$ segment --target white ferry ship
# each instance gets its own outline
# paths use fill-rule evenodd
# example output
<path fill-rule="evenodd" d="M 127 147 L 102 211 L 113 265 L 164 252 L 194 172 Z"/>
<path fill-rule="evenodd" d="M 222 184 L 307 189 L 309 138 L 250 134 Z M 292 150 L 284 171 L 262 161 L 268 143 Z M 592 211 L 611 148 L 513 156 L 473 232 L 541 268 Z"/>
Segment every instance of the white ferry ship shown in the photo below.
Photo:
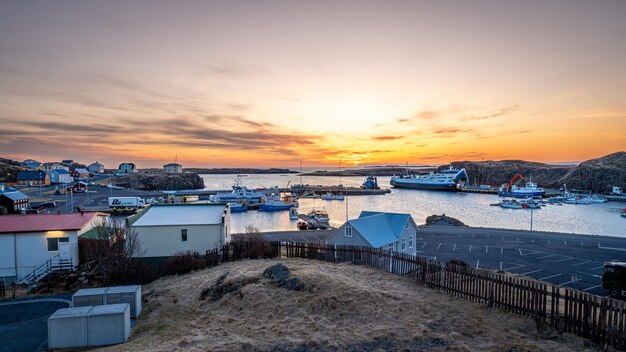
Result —
<path fill-rule="evenodd" d="M 461 182 L 468 179 L 465 169 L 458 170 L 450 166 L 450 168 L 436 173 L 432 172 L 427 175 L 423 175 L 393 176 L 390 181 L 390 183 L 393 187 L 432 190 L 458 191 L 461 187 Z"/>

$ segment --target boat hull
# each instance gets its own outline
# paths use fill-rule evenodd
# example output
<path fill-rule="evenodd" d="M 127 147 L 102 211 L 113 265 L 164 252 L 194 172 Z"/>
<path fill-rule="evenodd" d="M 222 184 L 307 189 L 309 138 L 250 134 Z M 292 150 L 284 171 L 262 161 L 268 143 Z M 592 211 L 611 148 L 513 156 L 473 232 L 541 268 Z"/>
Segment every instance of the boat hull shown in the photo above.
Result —
<path fill-rule="evenodd" d="M 450 191 L 454 192 L 460 190 L 459 184 L 455 183 L 438 184 L 424 183 L 419 183 L 412 180 L 412 182 L 407 181 L 403 181 L 403 179 L 392 179 L 390 183 L 393 187 L 400 188 L 414 189 L 425 190 Z"/>
<path fill-rule="evenodd" d="M 498 196 L 504 197 L 525 198 L 540 198 L 544 195 L 545 191 L 521 191 L 515 192 L 517 191 L 509 192 L 505 191 L 501 191 L 497 193 L 500 195 Z"/>
<path fill-rule="evenodd" d="M 294 206 L 295 205 L 289 204 L 282 205 L 272 204 L 259 204 L 258 206 L 258 210 L 261 211 L 281 211 L 288 210 Z"/>

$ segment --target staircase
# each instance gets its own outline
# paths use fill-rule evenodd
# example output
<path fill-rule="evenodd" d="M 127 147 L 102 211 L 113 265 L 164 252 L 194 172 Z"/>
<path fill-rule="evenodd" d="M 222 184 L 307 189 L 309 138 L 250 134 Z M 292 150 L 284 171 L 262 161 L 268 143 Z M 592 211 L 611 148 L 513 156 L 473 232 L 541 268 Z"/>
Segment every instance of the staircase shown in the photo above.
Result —
<path fill-rule="evenodd" d="M 62 259 L 58 253 L 55 257 L 51 258 L 30 273 L 19 280 L 19 283 L 36 283 L 42 279 L 50 273 L 54 271 L 63 270 L 72 270 L 73 266 L 71 258 L 69 259 Z"/>

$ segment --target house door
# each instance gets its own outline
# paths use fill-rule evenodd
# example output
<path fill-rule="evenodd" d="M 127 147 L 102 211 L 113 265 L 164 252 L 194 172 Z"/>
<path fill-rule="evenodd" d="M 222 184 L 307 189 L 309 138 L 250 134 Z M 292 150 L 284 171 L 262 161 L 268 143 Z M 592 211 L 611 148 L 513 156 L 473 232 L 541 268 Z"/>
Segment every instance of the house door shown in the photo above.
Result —
<path fill-rule="evenodd" d="M 59 255 L 60 259 L 69 259 L 71 258 L 70 249 L 70 243 L 68 242 L 60 242 L 58 243 L 58 247 Z"/>

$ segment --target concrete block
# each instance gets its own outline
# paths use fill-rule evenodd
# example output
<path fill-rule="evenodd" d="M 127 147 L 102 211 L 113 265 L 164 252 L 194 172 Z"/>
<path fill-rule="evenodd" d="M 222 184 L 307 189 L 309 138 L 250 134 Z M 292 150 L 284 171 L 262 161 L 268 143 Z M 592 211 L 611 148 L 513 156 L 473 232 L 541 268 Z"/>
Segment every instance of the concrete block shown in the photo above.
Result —
<path fill-rule="evenodd" d="M 87 338 L 88 342 L 91 347 L 124 343 L 128 338 L 131 332 L 130 313 L 130 305 L 127 303 L 104 305 L 92 307 L 87 316 L 87 326 L 88 324 Z"/>
<path fill-rule="evenodd" d="M 68 348 L 83 347 L 88 346 L 87 333 L 87 317 L 92 307 L 88 307 L 66 308 L 59 309 L 48 318 L 48 347 L 51 349 Z"/>
<path fill-rule="evenodd" d="M 126 303 L 130 304 L 130 311 L 131 317 L 135 318 L 139 316 L 141 312 L 142 306 L 141 285 L 132 285 L 130 286 L 123 286 L 109 287 L 104 295 L 106 304 Z"/>
<path fill-rule="evenodd" d="M 105 304 L 104 295 L 107 289 L 106 287 L 102 288 L 95 288 L 81 289 L 76 292 L 72 297 L 72 302 L 74 307 L 91 306 L 101 305 Z"/>

